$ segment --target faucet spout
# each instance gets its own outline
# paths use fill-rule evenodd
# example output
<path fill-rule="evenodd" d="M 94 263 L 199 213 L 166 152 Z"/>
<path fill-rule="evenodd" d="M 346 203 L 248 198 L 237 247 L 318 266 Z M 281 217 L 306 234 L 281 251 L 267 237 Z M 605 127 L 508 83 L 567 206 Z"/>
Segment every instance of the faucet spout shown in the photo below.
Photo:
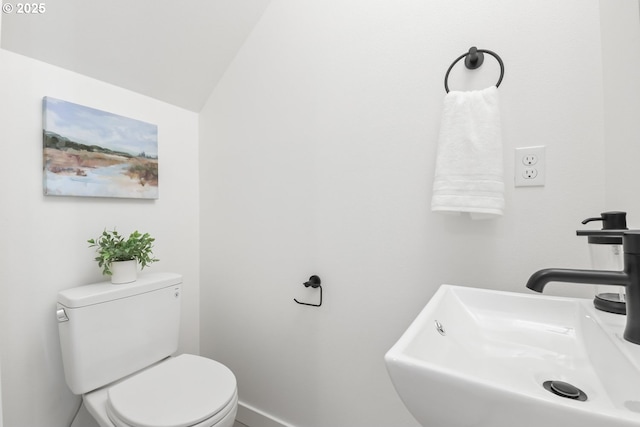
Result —
<path fill-rule="evenodd" d="M 624 271 L 588 270 L 562 269 L 544 269 L 536 272 L 529 278 L 526 287 L 537 292 L 542 292 L 546 284 L 552 281 L 590 284 L 621 285 L 626 286 L 626 325 L 623 337 L 628 341 L 640 345 L 640 230 L 628 231 L 623 234 L 624 260 Z"/>
<path fill-rule="evenodd" d="M 542 293 L 546 284 L 553 281 L 558 282 L 580 283 L 587 284 L 623 285 L 624 286 L 628 285 L 630 281 L 629 275 L 625 272 L 592 270 L 562 269 L 551 268 L 537 271 L 528 280 L 526 287 L 537 292 Z"/>

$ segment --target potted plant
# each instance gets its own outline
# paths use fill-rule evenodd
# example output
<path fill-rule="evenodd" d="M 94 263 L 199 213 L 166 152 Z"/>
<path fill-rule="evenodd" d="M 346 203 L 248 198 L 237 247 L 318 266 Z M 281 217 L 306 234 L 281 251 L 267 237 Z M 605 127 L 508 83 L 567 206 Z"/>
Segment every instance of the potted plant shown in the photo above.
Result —
<path fill-rule="evenodd" d="M 105 230 L 97 239 L 89 239 L 90 247 L 95 247 L 98 255 L 94 258 L 103 270 L 103 275 L 111 275 L 111 282 L 115 284 L 128 283 L 135 281 L 137 277 L 137 264 L 140 263 L 142 270 L 148 265 L 159 260 L 153 257 L 152 249 L 155 239 L 148 233 L 141 234 L 137 230 L 132 233 L 126 238 L 115 230 Z"/>

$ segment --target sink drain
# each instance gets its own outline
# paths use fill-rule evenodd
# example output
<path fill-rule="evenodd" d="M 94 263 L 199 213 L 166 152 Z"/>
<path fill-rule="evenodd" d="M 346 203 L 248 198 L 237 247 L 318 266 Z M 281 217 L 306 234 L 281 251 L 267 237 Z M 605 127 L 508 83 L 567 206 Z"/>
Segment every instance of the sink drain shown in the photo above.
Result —
<path fill-rule="evenodd" d="M 576 387 L 571 384 L 561 381 L 553 380 L 543 382 L 543 387 L 547 390 L 559 396 L 575 400 L 582 401 L 587 401 L 587 395 L 583 391 Z"/>

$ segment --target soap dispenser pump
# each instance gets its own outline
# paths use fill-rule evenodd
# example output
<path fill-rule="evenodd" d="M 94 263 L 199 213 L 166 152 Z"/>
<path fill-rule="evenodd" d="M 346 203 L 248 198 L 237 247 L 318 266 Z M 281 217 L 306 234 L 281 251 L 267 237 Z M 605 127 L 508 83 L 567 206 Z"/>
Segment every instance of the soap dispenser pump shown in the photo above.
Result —
<path fill-rule="evenodd" d="M 602 221 L 602 230 L 577 230 L 577 236 L 587 236 L 589 245 L 592 268 L 598 270 L 605 270 L 622 271 L 624 267 L 623 248 L 623 233 L 628 230 L 626 222 L 626 212 L 616 211 L 602 212 L 600 217 L 588 218 L 582 221 L 582 225 L 594 221 Z M 596 286 L 596 294 L 594 300 L 595 308 L 608 312 L 619 314 L 626 314 L 625 293 L 625 287 L 621 286 L 613 289 L 617 292 L 611 292 L 611 286 Z"/>

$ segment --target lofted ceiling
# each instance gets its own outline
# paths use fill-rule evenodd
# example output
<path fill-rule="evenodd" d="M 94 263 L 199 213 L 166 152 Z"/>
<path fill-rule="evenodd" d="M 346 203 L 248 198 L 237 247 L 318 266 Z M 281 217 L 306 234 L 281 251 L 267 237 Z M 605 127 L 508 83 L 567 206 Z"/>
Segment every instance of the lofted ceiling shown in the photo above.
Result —
<path fill-rule="evenodd" d="M 192 111 L 199 112 L 235 55 L 262 15 L 271 0 L 182 0 L 178 1 L 156 0 L 51 0 L 44 3 L 45 11 L 39 14 L 19 14 L 15 8 L 11 13 L 2 13 L 0 47 L 4 49 L 122 87 Z"/>

